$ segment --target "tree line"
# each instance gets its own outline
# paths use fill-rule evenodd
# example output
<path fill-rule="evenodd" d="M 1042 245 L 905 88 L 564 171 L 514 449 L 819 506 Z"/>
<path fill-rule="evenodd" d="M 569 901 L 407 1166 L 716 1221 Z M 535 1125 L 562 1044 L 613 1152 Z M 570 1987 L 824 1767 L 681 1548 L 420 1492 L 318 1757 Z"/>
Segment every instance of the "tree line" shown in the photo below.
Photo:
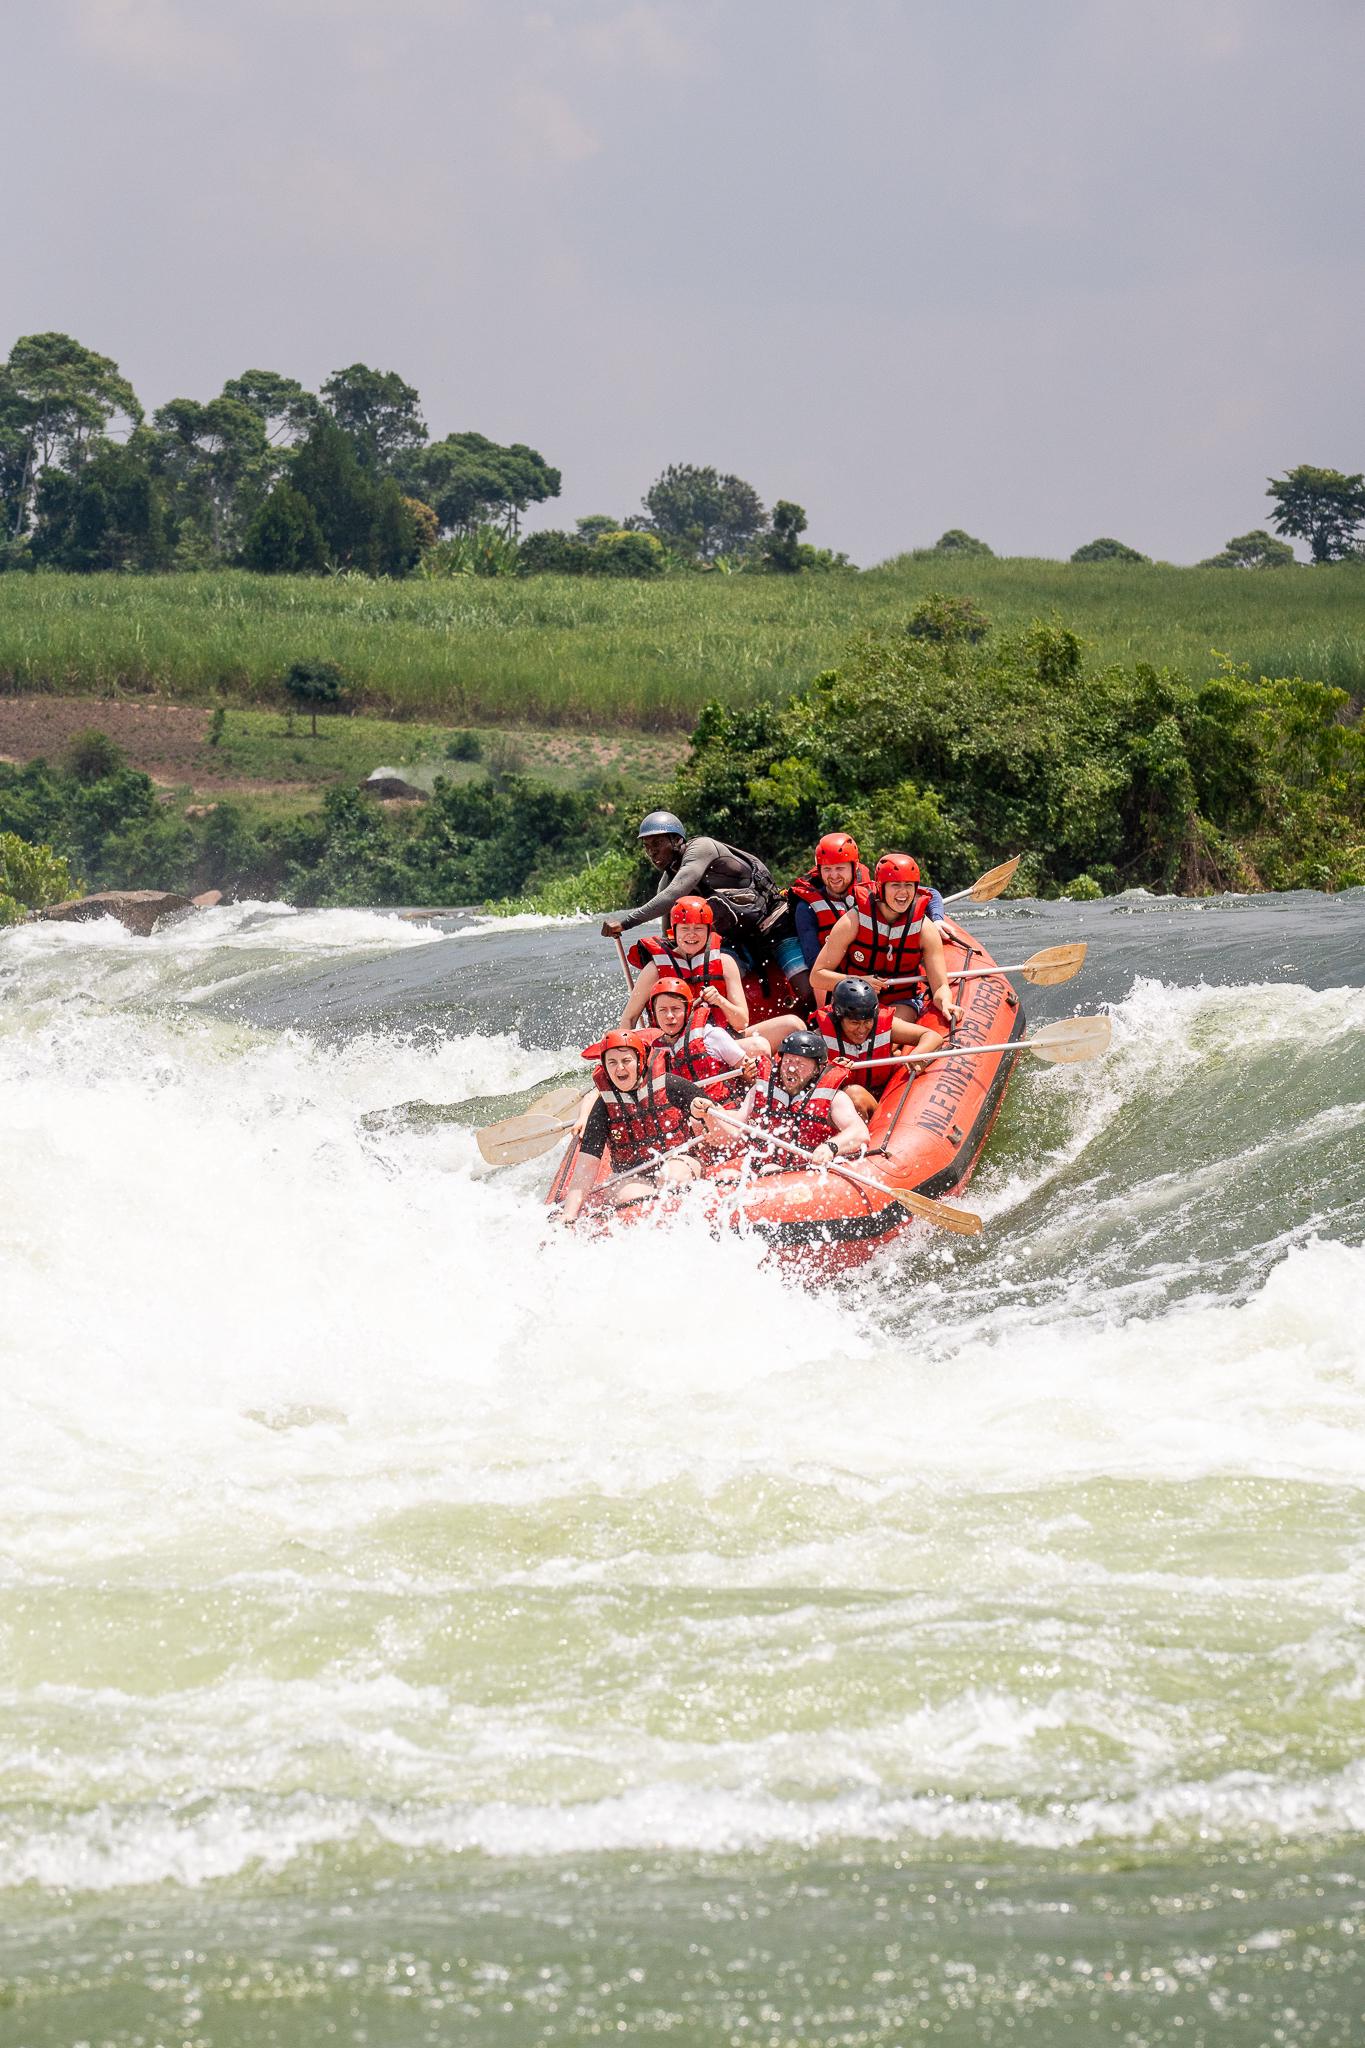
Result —
<path fill-rule="evenodd" d="M 782 498 L 768 512 L 752 484 L 708 465 L 671 464 L 645 493 L 639 514 L 580 517 L 573 529 L 520 534 L 525 512 L 560 495 L 562 473 L 527 443 L 500 444 L 473 430 L 431 438 L 417 390 L 397 373 L 355 363 L 336 371 L 314 392 L 274 370 L 247 369 L 208 401 L 177 397 L 148 415 L 115 362 L 62 333 L 21 336 L 0 369 L 0 567 L 149 571 L 239 565 L 267 573 L 480 574 L 661 575 L 666 568 L 787 574 L 849 567 L 846 556 L 807 544 L 805 508 Z M 1268 483 L 1272 527 L 1236 536 L 1202 566 L 1273 568 L 1292 565 L 1296 538 L 1319 565 L 1365 555 L 1365 475 L 1302 464 Z M 1148 557 L 1111 536 L 1078 547 L 1072 562 L 1145 562 Z M 991 555 L 988 544 L 955 527 L 924 553 Z"/>
<path fill-rule="evenodd" d="M 846 565 L 846 559 L 802 542 L 807 513 L 783 499 L 768 514 L 752 485 L 708 466 L 673 465 L 650 487 L 639 515 L 583 517 L 572 531 L 520 535 L 526 510 L 560 495 L 562 473 L 527 443 L 504 445 L 472 430 L 431 438 L 417 390 L 397 373 L 355 363 L 332 373 L 315 393 L 276 371 L 247 369 L 208 401 L 177 397 L 148 415 L 116 363 L 62 333 L 21 336 L 0 368 L 0 567 L 136 571 L 242 566 L 267 573 L 359 572 L 370 575 L 539 572 L 651 576 L 670 566 L 761 569 L 781 573 Z"/>

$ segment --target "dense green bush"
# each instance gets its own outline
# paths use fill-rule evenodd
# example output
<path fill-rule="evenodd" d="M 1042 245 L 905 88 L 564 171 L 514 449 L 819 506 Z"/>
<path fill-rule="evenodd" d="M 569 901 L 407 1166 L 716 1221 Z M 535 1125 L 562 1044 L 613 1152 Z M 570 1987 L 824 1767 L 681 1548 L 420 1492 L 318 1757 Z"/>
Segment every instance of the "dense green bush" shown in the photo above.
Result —
<path fill-rule="evenodd" d="M 517 563 L 518 573 L 525 576 L 545 574 L 589 576 L 650 578 L 662 575 L 666 565 L 665 549 L 657 536 L 637 531 L 623 530 L 600 533 L 591 538 L 554 529 L 546 529 L 527 536 L 520 545 Z"/>
<path fill-rule="evenodd" d="M 31 843 L 11 832 L 0 831 L 0 926 L 20 921 L 29 912 L 69 898 L 79 893 L 81 885 L 72 874 L 68 861 L 47 845 Z"/>
<path fill-rule="evenodd" d="M 1086 670 L 1078 636 L 1055 621 L 983 643 L 865 635 L 844 663 L 785 705 L 734 710 L 708 704 L 695 731 L 691 755 L 667 801 L 694 827 L 753 847 L 779 869 L 802 865 L 816 836 L 833 827 L 851 829 L 871 853 L 896 845 L 917 854 L 937 882 L 958 887 L 1007 854 L 1028 854 L 1032 888 L 1052 894 L 1083 877 L 1104 888 L 1337 887 L 1365 880 L 1365 736 L 1344 692 L 1298 678 L 1256 681 L 1232 665 L 1199 685 L 1144 664 Z"/>
<path fill-rule="evenodd" d="M 115 748 L 109 773 L 88 781 L 37 760 L 22 768 L 0 762 L 0 829 L 31 845 L 44 842 L 84 871 L 90 887 L 220 888 L 237 895 L 276 896 L 306 904 L 382 903 L 458 904 L 505 898 L 573 874 L 608 849 L 615 835 L 616 785 L 586 792 L 559 790 L 518 774 L 498 774 L 458 786 L 438 777 L 431 801 L 417 809 L 391 813 L 346 785 L 331 788 L 319 810 L 282 820 L 250 821 L 236 804 L 221 803 L 189 820 L 159 800 L 150 778 L 126 766 Z"/>
<path fill-rule="evenodd" d="M 1078 547 L 1069 558 L 1073 564 L 1106 563 L 1147 563 L 1149 558 L 1130 546 L 1110 537 L 1100 537 Z"/>

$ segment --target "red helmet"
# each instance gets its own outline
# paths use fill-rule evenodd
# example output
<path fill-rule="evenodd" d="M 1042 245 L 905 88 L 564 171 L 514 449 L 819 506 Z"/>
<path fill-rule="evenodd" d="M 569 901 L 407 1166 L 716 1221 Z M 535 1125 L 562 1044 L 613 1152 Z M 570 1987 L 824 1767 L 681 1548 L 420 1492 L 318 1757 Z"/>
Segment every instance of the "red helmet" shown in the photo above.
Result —
<path fill-rule="evenodd" d="M 694 992 L 686 982 L 673 976 L 664 976 L 657 981 L 650 995 L 648 1007 L 652 1015 L 658 998 L 662 996 L 671 996 L 682 1000 L 689 1011 L 696 1000 Z"/>
<path fill-rule="evenodd" d="M 677 900 L 671 909 L 669 921 L 671 930 L 681 924 L 713 927 L 714 917 L 709 901 L 699 896 L 686 896 Z"/>
<path fill-rule="evenodd" d="M 832 832 L 824 835 L 815 847 L 815 863 L 818 868 L 846 864 L 858 865 L 860 857 L 856 841 L 847 833 Z"/>
<path fill-rule="evenodd" d="M 604 1057 L 610 1050 L 628 1050 L 633 1052 L 642 1069 L 654 1039 L 654 1034 L 639 1030 L 613 1029 L 606 1034 L 600 1043 L 600 1054 Z"/>
<path fill-rule="evenodd" d="M 900 853 L 884 854 L 878 861 L 874 873 L 874 886 L 879 893 L 890 883 L 917 885 L 922 877 L 918 862 L 911 856 Z"/>

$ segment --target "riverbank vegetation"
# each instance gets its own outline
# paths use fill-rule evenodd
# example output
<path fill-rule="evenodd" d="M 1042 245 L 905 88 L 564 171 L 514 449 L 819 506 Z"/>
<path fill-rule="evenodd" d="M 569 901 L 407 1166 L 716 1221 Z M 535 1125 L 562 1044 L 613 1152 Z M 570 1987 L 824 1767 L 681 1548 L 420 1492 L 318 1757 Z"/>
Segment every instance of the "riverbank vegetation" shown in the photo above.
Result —
<path fill-rule="evenodd" d="M 852 831 L 870 853 L 893 846 L 914 852 L 937 884 L 956 888 L 1009 854 L 1023 855 L 1015 892 L 1096 896 L 1135 886 L 1191 893 L 1365 884 L 1365 732 L 1346 692 L 1300 676 L 1265 679 L 1227 659 L 1196 677 L 1144 663 L 1097 663 L 1074 630 L 1054 621 L 1001 631 L 977 603 L 940 594 L 921 603 L 897 630 L 860 635 L 839 662 L 785 702 L 706 705 L 677 773 L 559 787 L 494 759 L 439 762 L 428 799 L 378 803 L 345 781 L 328 788 L 321 804 L 273 810 L 246 800 L 179 807 L 96 733 L 73 741 L 62 764 L 0 765 L 0 830 L 48 844 L 99 886 L 155 885 L 285 897 L 299 903 L 457 904 L 483 901 L 553 914 L 620 907 L 646 883 L 633 836 L 639 811 L 661 801 L 699 829 L 759 850 L 780 877 L 805 867 L 813 840 L 834 826 Z"/>
<path fill-rule="evenodd" d="M 534 724 L 594 731 L 689 731 L 704 703 L 714 698 L 740 708 L 791 698 L 861 633 L 901 631 L 916 604 L 933 592 L 973 597 L 1002 631 L 1060 614 L 1082 637 L 1094 663 L 1156 661 L 1198 678 L 1225 654 L 1257 675 L 1303 675 L 1365 698 L 1365 567 L 1355 563 L 1271 572 L 997 559 L 926 549 L 862 574 L 761 578 L 712 574 L 642 581 L 553 576 L 406 582 L 259 576 L 233 571 L 155 578 L 41 575 L 0 577 L 0 691 L 157 696 L 202 705 L 284 705 L 283 680 L 292 663 L 329 660 L 340 666 L 357 712 L 457 726 Z"/>

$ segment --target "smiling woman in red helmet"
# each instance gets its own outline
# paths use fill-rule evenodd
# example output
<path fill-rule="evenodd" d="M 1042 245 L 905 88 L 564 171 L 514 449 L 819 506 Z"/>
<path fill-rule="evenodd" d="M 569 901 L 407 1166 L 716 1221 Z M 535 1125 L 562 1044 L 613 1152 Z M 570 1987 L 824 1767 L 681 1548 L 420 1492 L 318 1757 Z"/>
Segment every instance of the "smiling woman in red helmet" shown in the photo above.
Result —
<path fill-rule="evenodd" d="M 660 938 L 646 937 L 641 943 L 648 957 L 621 1015 L 621 1028 L 630 1028 L 644 1012 L 661 978 L 683 980 L 697 997 L 703 996 L 734 1031 L 744 1031 L 750 1017 L 738 963 L 733 956 L 722 951 L 711 905 L 704 897 L 683 897 L 671 906 L 667 936 Z"/>
<path fill-rule="evenodd" d="M 632 1172 L 632 1178 L 611 1192 L 617 1206 L 635 1202 L 695 1178 L 699 1169 L 692 1156 L 669 1156 L 703 1130 L 711 1102 L 700 1085 L 668 1071 L 654 1031 L 610 1031 L 596 1049 L 600 1059 L 593 1076 L 598 1095 L 581 1134 L 579 1154 L 559 1213 L 562 1224 L 572 1227 L 597 1176 L 603 1151 L 608 1151 L 613 1172 Z"/>
<path fill-rule="evenodd" d="M 900 1014 L 946 1035 L 959 1014 L 951 996 L 941 938 L 930 913 L 932 892 L 921 886 L 919 865 L 910 855 L 890 852 L 877 861 L 871 887 L 855 886 L 853 907 L 838 920 L 817 957 L 810 977 L 816 996 L 824 1003 L 842 978 L 852 975 L 865 980 L 876 992 L 886 991 Z M 888 984 L 923 975 L 925 990 Z M 918 996 L 925 994 L 933 1000 L 921 1002 Z"/>

